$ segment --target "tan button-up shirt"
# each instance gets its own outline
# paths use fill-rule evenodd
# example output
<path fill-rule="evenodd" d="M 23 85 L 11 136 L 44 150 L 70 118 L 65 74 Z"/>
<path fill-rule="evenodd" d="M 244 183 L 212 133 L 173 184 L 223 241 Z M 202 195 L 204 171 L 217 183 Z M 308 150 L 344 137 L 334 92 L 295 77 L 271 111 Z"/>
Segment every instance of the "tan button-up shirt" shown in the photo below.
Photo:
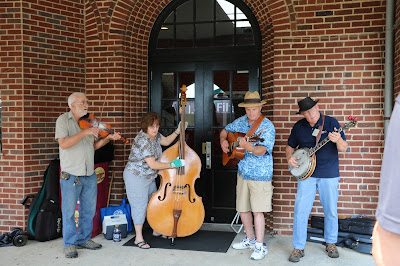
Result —
<path fill-rule="evenodd" d="M 83 138 L 75 145 L 65 150 L 60 147 L 59 148 L 61 170 L 73 175 L 78 176 L 89 176 L 93 174 L 94 170 L 94 135 L 88 135 Z M 61 115 L 57 120 L 56 123 L 55 139 L 63 138 L 65 137 L 72 136 L 81 131 L 81 130 L 71 111 Z"/>

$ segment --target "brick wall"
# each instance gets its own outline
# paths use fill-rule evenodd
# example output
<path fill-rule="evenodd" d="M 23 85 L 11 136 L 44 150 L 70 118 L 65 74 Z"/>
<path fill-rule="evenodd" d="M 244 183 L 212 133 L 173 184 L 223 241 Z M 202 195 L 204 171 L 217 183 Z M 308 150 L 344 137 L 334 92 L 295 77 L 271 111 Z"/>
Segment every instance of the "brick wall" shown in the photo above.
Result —
<path fill-rule="evenodd" d="M 19 203 L 25 195 L 35 194 L 42 185 L 43 175 L 48 164 L 51 159 L 58 157 L 58 146 L 54 139 L 55 121 L 60 114 L 68 110 L 67 98 L 73 91 L 83 91 L 85 87 L 85 68 L 83 14 L 83 5 L 78 1 L 55 1 L 9 1 L 1 3 L 0 35 L 1 45 L 1 72 L 4 76 L 1 86 L 2 108 L 3 152 L 0 165 L 0 231 L 4 232 L 16 227 L 25 228 L 27 210 Z"/>
<path fill-rule="evenodd" d="M 326 114 L 336 117 L 341 124 L 345 123 L 349 115 L 358 116 L 358 127 L 346 133 L 349 144 L 349 151 L 340 155 L 340 163 L 341 179 L 339 187 L 339 214 L 348 216 L 361 213 L 374 216 L 378 197 L 378 187 L 383 146 L 383 119 L 384 45 L 385 1 L 286 1 L 291 2 L 294 12 L 291 17 L 287 12 L 286 27 L 280 26 L 282 30 L 274 32 L 274 115 L 273 120 L 278 132 L 274 152 L 275 161 L 274 184 L 275 188 L 274 203 L 274 229 L 286 234 L 291 234 L 296 186 L 295 179 L 288 174 L 285 156 L 285 147 L 292 125 L 302 117 L 294 114 L 298 110 L 297 101 L 308 95 L 316 99 L 320 99 L 320 109 Z M 321 205 L 317 199 L 312 210 L 312 214 L 323 215 Z M 270 10 L 271 14 L 280 9 L 276 4 Z"/>
<path fill-rule="evenodd" d="M 24 107 L 24 168 L 25 176 L 32 177 L 25 181 L 26 189 L 25 193 L 31 193 L 35 192 L 43 179 L 44 166 L 52 159 L 58 156 L 58 145 L 54 139 L 55 121 L 61 113 L 68 111 L 67 97 L 73 92 L 85 90 L 85 68 L 83 15 L 82 10 L 83 5 L 78 1 L 72 0 L 70 1 L 23 1 L 23 47 Z"/>
<path fill-rule="evenodd" d="M 2 146 L 4 153 L 0 155 L 0 231 L 7 231 L 10 227 L 23 226 L 23 208 L 18 203 L 24 193 L 24 177 L 23 170 L 24 166 L 23 157 L 23 105 L 22 48 L 22 28 L 21 5 L 20 1 L 9 1 L 0 5 L 0 86 L 2 129 Z"/>
<path fill-rule="evenodd" d="M 0 163 L 0 232 L 15 227 L 24 227 L 27 213 L 19 203 L 24 195 L 35 193 L 39 189 L 44 171 L 50 159 L 58 155 L 57 144 L 54 140 L 55 119 L 63 112 L 67 111 L 67 97 L 74 91 L 85 91 L 92 103 L 90 110 L 103 121 L 112 124 L 114 131 L 120 131 L 128 140 L 136 136 L 140 115 L 147 110 L 148 95 L 147 56 L 148 42 L 153 23 L 169 1 L 137 1 L 123 0 L 117 1 L 83 0 L 51 1 L 31 0 L 27 1 L 8 1 L 0 4 L 0 65 L 4 151 Z M 374 216 L 377 201 L 380 165 L 383 149 L 383 92 L 385 1 L 277 0 L 244 0 L 246 4 L 252 9 L 259 23 L 262 36 L 262 92 L 268 103 L 264 111 L 275 125 L 277 132 L 274 160 L 275 165 L 274 180 L 275 189 L 273 218 L 267 217 L 273 229 L 285 234 L 291 234 L 296 182 L 288 173 L 284 150 L 291 127 L 301 117 L 295 114 L 298 100 L 308 95 L 320 100 L 320 107 L 328 115 L 334 115 L 343 125 L 348 115 L 356 115 L 360 121 L 358 127 L 347 133 L 350 146 L 349 151 L 340 155 L 341 171 L 339 213 L 345 215 L 363 213 Z M 125 192 L 122 173 L 131 145 L 116 143 L 115 158 L 110 167 L 115 173 L 112 191 L 111 204 L 119 203 Z M 316 201 L 312 213 L 322 214 L 320 203 Z M 396 59 L 396 90 L 398 94 L 398 63 Z"/>
<path fill-rule="evenodd" d="M 139 119 L 143 113 L 147 111 L 148 106 L 147 69 L 147 42 L 152 25 L 149 14 L 155 18 L 157 14 L 148 10 L 151 6 L 151 2 L 147 1 L 142 2 L 122 1 L 117 2 L 99 1 L 89 1 L 86 5 L 87 20 L 85 24 L 87 41 L 86 45 L 87 73 L 87 95 L 94 104 L 90 109 L 105 122 L 112 124 L 114 130 L 120 132 L 129 140 L 133 139 L 139 129 Z M 110 167 L 115 172 L 110 203 L 119 205 L 125 193 L 125 189 L 122 175 L 130 150 L 131 144 L 115 143 L 115 158 Z M 141 18 L 138 14 L 144 15 Z"/>

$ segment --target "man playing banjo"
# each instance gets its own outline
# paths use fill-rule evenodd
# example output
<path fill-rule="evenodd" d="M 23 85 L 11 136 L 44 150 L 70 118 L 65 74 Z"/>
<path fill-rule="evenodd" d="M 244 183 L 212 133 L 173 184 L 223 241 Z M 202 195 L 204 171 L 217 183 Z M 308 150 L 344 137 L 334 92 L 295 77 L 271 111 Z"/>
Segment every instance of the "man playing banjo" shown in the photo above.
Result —
<path fill-rule="evenodd" d="M 308 219 L 310 213 L 314 202 L 317 189 L 324 212 L 324 239 L 326 243 L 326 250 L 330 258 L 338 258 L 339 254 L 335 244 L 338 236 L 338 218 L 337 211 L 339 172 L 339 167 L 338 152 L 345 152 L 348 146 L 345 135 L 342 130 L 340 133 L 336 132 L 340 128 L 340 124 L 335 118 L 321 114 L 317 104 L 319 100 L 315 101 L 309 97 L 307 97 L 298 102 L 299 110 L 296 114 L 300 114 L 305 117 L 294 124 L 286 148 L 286 156 L 289 166 L 295 169 L 299 168 L 298 159 L 293 154 L 296 148 L 312 148 L 321 140 L 328 138 L 330 141 L 315 153 L 316 159 L 316 166 L 309 178 L 301 179 L 298 180 L 294 212 L 293 231 L 293 239 L 292 241 L 294 249 L 289 257 L 289 261 L 294 262 L 298 262 L 304 255 L 304 249 L 306 244 Z M 309 171 L 308 167 L 305 171 Z"/>

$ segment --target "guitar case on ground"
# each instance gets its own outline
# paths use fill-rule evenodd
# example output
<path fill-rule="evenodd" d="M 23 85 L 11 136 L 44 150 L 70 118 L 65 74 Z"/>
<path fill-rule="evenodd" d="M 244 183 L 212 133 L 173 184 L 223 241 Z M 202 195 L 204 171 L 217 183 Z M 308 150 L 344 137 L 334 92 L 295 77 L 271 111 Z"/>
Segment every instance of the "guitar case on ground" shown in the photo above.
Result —
<path fill-rule="evenodd" d="M 367 217 L 368 216 L 362 215 L 358 215 L 351 218 L 339 219 L 338 218 L 339 228 L 339 232 L 346 232 L 358 234 L 368 235 L 372 235 L 372 232 L 376 221 Z M 324 229 L 324 217 L 316 216 L 311 216 L 311 227 L 315 228 Z"/>
<path fill-rule="evenodd" d="M 27 234 L 30 239 L 34 239 L 40 241 L 47 241 L 58 238 L 62 236 L 62 217 L 60 205 L 60 200 L 59 173 L 60 163 L 59 159 L 53 159 L 48 166 L 44 174 L 44 181 L 42 187 L 35 196 L 31 195 L 26 196 L 21 202 L 25 207 L 29 208 L 29 212 L 27 222 Z M 33 198 L 31 203 L 27 204 L 28 198 Z"/>
<path fill-rule="evenodd" d="M 372 254 L 372 235 L 366 235 L 344 232 L 339 231 L 338 236 L 338 240 L 336 244 L 337 246 L 350 248 L 361 253 Z M 307 241 L 325 244 L 324 233 L 323 229 L 311 228 L 307 228 Z"/>

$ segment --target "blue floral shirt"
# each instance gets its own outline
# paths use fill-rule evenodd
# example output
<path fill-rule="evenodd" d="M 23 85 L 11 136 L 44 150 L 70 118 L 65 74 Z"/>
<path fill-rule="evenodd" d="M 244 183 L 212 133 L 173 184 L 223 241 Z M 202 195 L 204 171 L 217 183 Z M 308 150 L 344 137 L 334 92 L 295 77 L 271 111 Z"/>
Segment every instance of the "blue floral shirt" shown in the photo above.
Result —
<path fill-rule="evenodd" d="M 246 151 L 243 159 L 239 161 L 238 166 L 238 171 L 242 176 L 243 180 L 264 181 L 271 181 L 273 173 L 273 161 L 272 152 L 275 140 L 275 129 L 273 124 L 268 118 L 264 118 L 254 134 L 256 134 L 262 131 L 262 133 L 259 137 L 264 139 L 263 143 L 261 141 L 252 143 L 253 146 L 262 146 L 266 147 L 266 152 L 264 155 L 260 156 L 255 155 Z M 244 115 L 226 126 L 225 129 L 228 132 L 232 132 L 247 133 L 250 129 L 252 125 L 249 125 L 249 121 L 247 115 Z"/>

